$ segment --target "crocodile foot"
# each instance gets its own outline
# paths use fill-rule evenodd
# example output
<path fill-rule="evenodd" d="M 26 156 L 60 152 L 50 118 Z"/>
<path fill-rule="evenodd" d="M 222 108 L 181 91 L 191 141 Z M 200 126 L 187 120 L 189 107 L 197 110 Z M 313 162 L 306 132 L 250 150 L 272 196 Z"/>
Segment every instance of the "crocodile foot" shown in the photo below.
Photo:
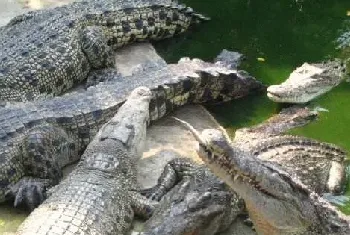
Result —
<path fill-rule="evenodd" d="M 22 179 L 14 185 L 10 187 L 10 188 L 6 193 L 6 198 L 14 201 L 14 207 L 24 207 L 32 211 L 43 202 L 46 198 L 46 191 L 49 184 L 49 180 L 43 179 L 24 178 Z"/>

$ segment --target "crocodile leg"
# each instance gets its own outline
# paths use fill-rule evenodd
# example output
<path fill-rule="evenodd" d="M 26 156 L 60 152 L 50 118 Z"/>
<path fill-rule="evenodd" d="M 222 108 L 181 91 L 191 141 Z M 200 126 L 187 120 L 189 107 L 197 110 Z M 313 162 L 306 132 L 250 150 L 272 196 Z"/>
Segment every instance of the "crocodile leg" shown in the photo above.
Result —
<path fill-rule="evenodd" d="M 101 28 L 93 26 L 89 26 L 84 30 L 82 34 L 81 39 L 82 48 L 87 57 L 90 64 L 94 69 L 99 69 L 109 67 L 114 67 L 115 63 L 114 53 L 111 47 L 107 43 L 107 39 L 104 34 Z"/>
<path fill-rule="evenodd" d="M 91 66 L 91 67 L 95 69 L 90 72 L 86 82 L 86 87 L 93 86 L 101 82 L 111 80 L 117 77 L 122 77 L 118 73 L 114 67 L 115 65 L 115 59 L 113 49 L 109 46 L 107 42 L 107 38 L 105 37 L 101 27 L 90 26 L 86 29 L 85 29 L 82 35 L 82 46 L 83 50 L 86 55 Z"/>
<path fill-rule="evenodd" d="M 62 129 L 53 126 L 48 124 L 43 126 L 32 128 L 24 138 L 20 148 L 22 151 L 24 177 L 15 184 L 10 186 L 6 194 L 6 197 L 14 200 L 14 206 L 24 206 L 32 210 L 40 204 L 46 197 L 46 192 L 47 188 L 58 183 L 62 176 L 62 170 L 63 165 L 58 162 L 67 163 L 72 161 L 70 158 L 75 149 L 75 144 Z"/>
<path fill-rule="evenodd" d="M 46 191 L 50 184 L 50 181 L 46 179 L 39 179 L 31 177 L 24 177 L 18 182 L 10 188 L 10 190 L 6 193 L 6 197 L 11 199 L 12 197 L 14 200 L 14 206 L 16 207 L 23 206 L 27 207 L 31 211 L 45 200 L 46 196 Z"/>
<path fill-rule="evenodd" d="M 157 185 L 151 188 L 142 190 L 141 193 L 142 194 L 153 200 L 157 200 L 158 201 L 169 191 L 179 182 L 185 177 L 190 175 L 194 172 L 197 167 L 190 159 L 182 158 L 177 158 L 168 162 L 164 168 L 162 173 L 158 180 Z"/>
<path fill-rule="evenodd" d="M 135 214 L 142 218 L 147 219 L 149 219 L 152 215 L 155 209 L 158 205 L 158 202 L 149 199 L 142 195 L 137 191 L 130 191 L 129 195 L 131 203 L 131 205 Z"/>

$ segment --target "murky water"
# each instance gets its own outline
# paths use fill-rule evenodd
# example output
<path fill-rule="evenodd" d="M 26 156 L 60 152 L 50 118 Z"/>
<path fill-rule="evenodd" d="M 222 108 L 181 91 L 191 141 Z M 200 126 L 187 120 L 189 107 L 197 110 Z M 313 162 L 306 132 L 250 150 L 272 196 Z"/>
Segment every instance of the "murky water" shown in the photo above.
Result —
<path fill-rule="evenodd" d="M 224 48 L 238 51 L 246 55 L 247 59 L 243 67 L 257 78 L 267 84 L 275 84 L 285 80 L 293 69 L 306 61 L 311 62 L 331 58 L 340 54 L 336 49 L 335 41 L 349 25 L 350 2 L 346 0 L 325 1 L 321 0 L 284 0 L 280 1 L 270 0 L 261 1 L 247 0 L 225 0 L 217 2 L 198 0 L 185 0 L 186 3 L 195 9 L 210 16 L 212 20 L 204 25 L 198 26 L 195 32 L 182 37 L 157 44 L 157 50 L 169 61 L 176 61 L 182 56 L 186 56 L 210 59 L 214 57 Z M 337 144 L 341 146 L 350 152 L 350 104 L 349 100 L 350 92 L 350 84 L 345 82 L 332 91 L 311 103 L 311 107 L 319 106 L 330 111 L 321 113 L 319 120 L 305 127 L 293 131 L 294 134 L 302 135 Z M 237 128 L 259 123 L 280 110 L 281 106 L 270 101 L 263 94 L 246 98 L 219 106 L 208 107 L 223 126 L 229 130 L 232 135 Z M 341 209 L 350 214 L 350 203 Z M 350 186 L 346 192 L 350 196 Z"/>

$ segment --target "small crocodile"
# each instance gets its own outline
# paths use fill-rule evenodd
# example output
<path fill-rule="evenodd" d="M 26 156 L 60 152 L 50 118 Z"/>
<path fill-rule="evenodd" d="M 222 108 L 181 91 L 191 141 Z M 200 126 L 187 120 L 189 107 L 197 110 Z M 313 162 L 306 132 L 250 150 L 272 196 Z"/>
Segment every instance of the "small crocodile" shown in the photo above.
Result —
<path fill-rule="evenodd" d="M 306 103 L 327 92 L 339 84 L 346 76 L 346 65 L 341 59 L 335 59 L 333 60 L 327 61 L 320 63 L 314 63 L 312 64 L 306 63 L 294 70 L 286 81 L 278 85 L 270 85 L 267 90 L 267 95 L 273 102 L 292 103 Z"/>
<path fill-rule="evenodd" d="M 187 158 L 177 157 L 167 163 L 158 181 L 157 185 L 152 188 L 144 190 L 143 193 L 153 200 L 161 200 L 158 206 L 154 211 L 152 217 L 145 222 L 143 235 L 179 235 L 192 234 L 211 235 L 216 234 L 227 229 L 236 217 L 244 212 L 244 203 L 235 193 L 230 191 L 226 184 L 220 180 L 209 171 L 206 166 L 200 165 Z"/>
<path fill-rule="evenodd" d="M 283 109 L 279 114 L 275 115 L 261 124 L 252 127 L 239 129 L 235 133 L 234 143 L 243 149 L 250 152 L 255 156 L 263 160 L 272 161 L 284 167 L 290 173 L 299 177 L 301 181 L 313 190 L 320 194 L 327 193 L 337 194 L 343 191 L 346 180 L 346 163 L 347 155 L 345 151 L 335 145 L 303 137 L 288 135 L 284 133 L 293 128 L 304 125 L 317 117 L 317 112 L 313 111 L 309 109 L 295 106 Z"/>
<path fill-rule="evenodd" d="M 133 91 L 114 117 L 103 126 L 85 150 L 81 160 L 74 170 L 66 179 L 52 189 L 50 197 L 39 207 L 35 209 L 19 228 L 16 234 L 27 235 L 46 235 L 97 234 L 101 235 L 126 234 L 130 229 L 134 214 L 138 214 L 148 218 L 158 203 L 147 200 L 138 191 L 136 176 L 136 163 L 142 154 L 142 150 L 146 137 L 146 128 L 149 121 L 149 104 L 153 94 L 148 88 L 140 87 Z"/>
<path fill-rule="evenodd" d="M 151 88 L 153 95 L 150 106 L 150 112 L 151 120 L 157 120 L 174 109 L 187 103 L 220 102 L 243 96 L 253 91 L 260 90 L 265 88 L 262 84 L 242 71 L 231 70 L 222 65 L 207 63 L 197 59 L 182 59 L 178 64 L 174 64 L 158 69 L 152 69 L 127 77 L 118 77 L 89 88 L 84 92 L 75 92 L 59 97 L 14 105 L 0 109 L 0 201 L 13 200 L 15 206 L 23 204 L 32 209 L 43 201 L 45 197 L 46 188 L 59 182 L 62 175 L 61 170 L 63 166 L 78 161 L 83 151 L 102 125 L 114 115 L 129 93 L 138 86 L 145 86 Z"/>
<path fill-rule="evenodd" d="M 206 129 L 200 134 L 190 125 L 186 124 L 195 137 L 199 141 L 198 153 L 201 158 L 213 173 L 221 179 L 244 199 L 246 206 L 255 228 L 258 234 L 265 235 L 345 235 L 350 234 L 350 217 L 343 214 L 316 193 L 285 171 L 278 165 L 258 159 L 248 152 L 241 150 L 239 146 L 231 143 L 221 131 L 213 129 Z"/>
<path fill-rule="evenodd" d="M 14 18 L 5 26 L 0 29 L 0 101 L 26 101 L 46 97 L 59 95 L 86 79 L 92 71 L 105 69 L 114 65 L 114 50 L 122 46 L 136 41 L 157 40 L 168 38 L 186 31 L 190 25 L 209 19 L 195 12 L 190 8 L 170 0 L 85 0 L 75 2 L 64 6 L 25 13 Z"/>

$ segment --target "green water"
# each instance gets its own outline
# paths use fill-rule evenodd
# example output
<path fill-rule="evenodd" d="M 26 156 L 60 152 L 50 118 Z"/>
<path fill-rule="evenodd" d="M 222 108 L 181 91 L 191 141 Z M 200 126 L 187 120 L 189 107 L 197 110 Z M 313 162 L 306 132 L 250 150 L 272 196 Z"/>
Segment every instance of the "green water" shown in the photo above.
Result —
<path fill-rule="evenodd" d="M 198 26 L 193 33 L 176 39 L 158 43 L 157 50 L 167 61 L 174 62 L 183 56 L 196 57 L 209 60 L 213 58 L 224 48 L 238 51 L 246 55 L 247 59 L 243 66 L 247 71 L 266 84 L 276 84 L 286 79 L 292 70 L 306 61 L 312 62 L 334 57 L 339 53 L 335 48 L 335 41 L 350 20 L 346 12 L 350 10 L 350 0 L 307 0 L 303 1 L 287 0 L 267 0 L 263 1 L 255 0 L 224 0 L 220 1 L 186 0 L 185 2 L 199 12 L 207 14 L 213 19 L 204 25 Z M 349 100 L 350 92 L 350 84 L 344 82 L 327 94 L 308 105 L 315 107 L 319 106 L 330 111 L 321 113 L 319 120 L 305 127 L 293 131 L 294 134 L 302 135 L 337 144 L 350 152 L 350 104 Z M 253 96 L 219 106 L 208 107 L 221 124 L 232 134 L 238 128 L 259 123 L 280 110 L 281 106 L 270 101 L 263 95 Z M 350 203 L 341 209 L 350 215 Z M 350 188 L 349 186 L 346 194 L 350 195 Z M 264 63 L 256 58 L 264 58 Z"/>

